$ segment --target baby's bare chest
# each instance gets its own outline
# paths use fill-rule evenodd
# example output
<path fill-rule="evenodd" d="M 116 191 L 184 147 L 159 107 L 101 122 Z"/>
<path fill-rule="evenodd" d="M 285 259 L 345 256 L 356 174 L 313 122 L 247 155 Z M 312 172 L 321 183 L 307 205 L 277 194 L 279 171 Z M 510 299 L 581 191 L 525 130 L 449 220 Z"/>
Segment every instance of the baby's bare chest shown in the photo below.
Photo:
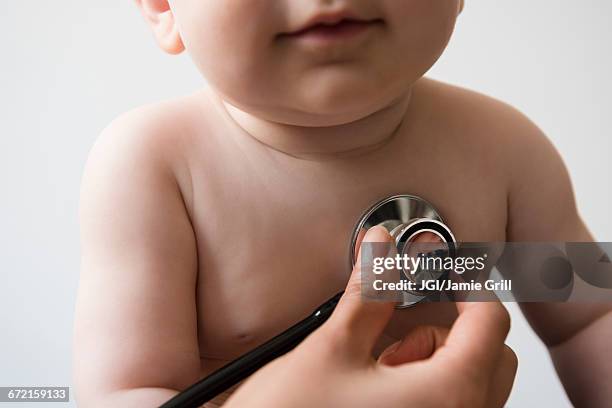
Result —
<path fill-rule="evenodd" d="M 403 165 L 397 162 L 397 171 L 375 170 L 372 164 L 357 166 L 353 169 L 330 166 L 313 171 L 303 173 L 293 169 L 286 173 L 277 173 L 263 167 L 255 172 L 235 168 L 219 176 L 220 181 L 211 183 L 209 170 L 201 173 L 192 168 L 193 185 L 192 220 L 198 244 L 198 273 L 197 296 L 199 345 L 202 358 L 208 360 L 230 360 L 260 344 L 304 317 L 318 305 L 344 288 L 350 272 L 349 249 L 351 236 L 356 222 L 367 208 L 381 199 L 396 194 L 412 194 L 425 198 L 437 208 L 459 241 L 501 241 L 505 240 L 506 202 L 505 190 L 485 177 L 473 177 L 478 171 L 468 169 L 460 173 L 454 168 L 423 168 L 425 162 Z M 440 308 L 430 306 L 398 314 L 397 319 L 421 323 L 433 322 L 443 324 L 448 315 L 445 305 Z"/>

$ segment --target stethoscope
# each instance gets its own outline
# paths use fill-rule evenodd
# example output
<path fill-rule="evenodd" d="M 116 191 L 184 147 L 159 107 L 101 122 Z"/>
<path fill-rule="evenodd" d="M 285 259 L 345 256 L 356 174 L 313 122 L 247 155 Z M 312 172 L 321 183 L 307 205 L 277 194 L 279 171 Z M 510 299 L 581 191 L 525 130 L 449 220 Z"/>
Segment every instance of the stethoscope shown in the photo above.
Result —
<path fill-rule="evenodd" d="M 263 366 L 294 348 L 311 333 L 323 324 L 331 315 L 344 292 L 340 292 L 317 308 L 312 314 L 275 337 L 226 365 L 184 390 L 162 405 L 161 408 L 179 408 L 198 407 L 245 379 Z M 457 244 L 453 233 L 433 206 L 422 198 L 412 195 L 395 195 L 378 202 L 364 213 L 355 227 L 352 235 L 350 249 L 350 270 L 356 262 L 356 251 L 358 243 L 368 229 L 377 225 L 385 227 L 393 239 L 397 252 L 401 254 L 405 252 L 413 239 L 422 233 L 427 232 L 435 234 L 445 246 L 449 256 L 454 256 Z M 402 299 L 396 304 L 395 308 L 407 308 L 428 298 L 428 293 L 411 292 L 405 291 L 402 295 Z"/>

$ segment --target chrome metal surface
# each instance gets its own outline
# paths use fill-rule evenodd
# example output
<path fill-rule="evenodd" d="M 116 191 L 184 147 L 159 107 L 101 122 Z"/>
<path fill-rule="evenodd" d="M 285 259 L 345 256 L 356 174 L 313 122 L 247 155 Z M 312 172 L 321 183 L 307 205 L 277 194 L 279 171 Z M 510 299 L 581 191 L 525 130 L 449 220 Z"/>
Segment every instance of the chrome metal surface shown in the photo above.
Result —
<path fill-rule="evenodd" d="M 364 213 L 356 225 L 352 235 L 350 249 L 350 268 L 352 269 L 356 261 L 356 249 L 360 240 L 367 230 L 377 225 L 385 227 L 394 239 L 399 253 L 403 253 L 410 241 L 423 232 L 431 232 L 440 237 L 443 242 L 454 247 L 456 242 L 454 236 L 436 209 L 428 201 L 413 195 L 395 195 L 377 203 Z M 425 299 L 426 295 L 404 292 L 402 301 L 398 302 L 395 308 L 403 308 L 411 306 Z"/>

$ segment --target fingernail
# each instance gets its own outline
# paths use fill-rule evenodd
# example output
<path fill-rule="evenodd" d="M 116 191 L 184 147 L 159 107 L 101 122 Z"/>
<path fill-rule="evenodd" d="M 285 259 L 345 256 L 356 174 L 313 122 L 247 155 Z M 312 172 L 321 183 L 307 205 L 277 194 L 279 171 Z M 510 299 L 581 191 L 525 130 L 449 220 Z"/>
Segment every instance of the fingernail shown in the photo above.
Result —
<path fill-rule="evenodd" d="M 390 237 L 389 233 L 385 227 L 377 225 L 368 230 L 365 235 L 363 241 L 366 242 L 388 242 Z"/>
<path fill-rule="evenodd" d="M 401 341 L 397 341 L 397 342 L 393 344 L 383 352 L 379 357 L 379 359 L 383 359 L 383 358 L 388 356 L 396 352 L 399 348 L 401 344 Z"/>
<path fill-rule="evenodd" d="M 365 264 L 371 264 L 375 258 L 381 258 L 388 257 L 390 252 L 390 236 L 386 228 L 379 226 L 374 226 L 368 230 L 361 244 L 361 249 L 362 262 Z"/>

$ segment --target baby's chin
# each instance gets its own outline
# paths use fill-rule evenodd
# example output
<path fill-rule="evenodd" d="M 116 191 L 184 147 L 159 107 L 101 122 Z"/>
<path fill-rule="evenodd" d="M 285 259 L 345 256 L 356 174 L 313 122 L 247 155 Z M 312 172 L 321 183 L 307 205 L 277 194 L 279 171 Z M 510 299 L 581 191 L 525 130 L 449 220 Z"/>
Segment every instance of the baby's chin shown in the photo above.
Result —
<path fill-rule="evenodd" d="M 286 123 L 298 126 L 312 126 L 325 127 L 342 125 L 354 122 L 367 117 L 387 107 L 382 105 L 371 105 L 365 106 L 361 105 L 352 107 L 344 107 L 344 109 L 320 109 L 320 107 L 307 107 L 300 111 L 299 114 L 292 118 L 287 118 Z"/>
<path fill-rule="evenodd" d="M 367 117 L 388 107 L 396 101 L 390 98 L 378 99 L 369 98 L 364 95 L 358 95 L 354 98 L 343 101 L 338 101 L 330 103 L 326 107 L 324 103 L 310 106 L 305 106 L 302 111 L 307 114 L 311 118 L 317 118 L 317 126 L 334 126 L 353 122 Z M 359 102 L 358 98 L 364 98 Z"/>
<path fill-rule="evenodd" d="M 349 69 L 338 70 L 330 69 L 323 69 L 316 72 L 311 71 L 289 77 L 278 74 L 276 83 L 266 77 L 256 82 L 237 84 L 224 88 L 216 88 L 227 102 L 240 109 L 265 120 L 299 126 L 332 126 L 350 123 L 366 117 L 390 106 L 409 93 L 411 82 L 398 75 L 382 75 L 385 81 L 379 80 L 373 75 Z"/>
<path fill-rule="evenodd" d="M 315 127 L 325 127 L 343 125 L 357 121 L 389 107 L 399 100 L 378 94 L 354 94 L 345 99 L 338 97 L 331 98 L 326 96 L 310 95 L 306 98 L 301 98 L 288 92 L 281 101 L 269 99 L 266 104 L 253 101 L 238 100 L 222 96 L 229 104 L 260 119 L 294 126 Z"/>
<path fill-rule="evenodd" d="M 295 112 L 300 112 L 307 116 L 319 118 L 320 126 L 328 126 L 351 122 L 363 118 L 389 106 L 409 90 L 398 88 L 388 90 L 378 86 L 368 87 L 358 83 L 336 86 L 315 85 L 308 89 L 300 89 L 292 95 L 288 93 L 286 106 L 291 106 Z"/>
<path fill-rule="evenodd" d="M 297 126 L 314 127 L 325 127 L 342 125 L 354 122 L 367 117 L 386 108 L 394 102 L 391 100 L 387 102 L 371 103 L 355 103 L 353 99 L 349 101 L 340 101 L 325 103 L 313 104 L 301 102 L 291 105 L 295 108 L 287 109 L 271 109 L 267 111 L 252 112 L 261 118 L 280 123 Z"/>

